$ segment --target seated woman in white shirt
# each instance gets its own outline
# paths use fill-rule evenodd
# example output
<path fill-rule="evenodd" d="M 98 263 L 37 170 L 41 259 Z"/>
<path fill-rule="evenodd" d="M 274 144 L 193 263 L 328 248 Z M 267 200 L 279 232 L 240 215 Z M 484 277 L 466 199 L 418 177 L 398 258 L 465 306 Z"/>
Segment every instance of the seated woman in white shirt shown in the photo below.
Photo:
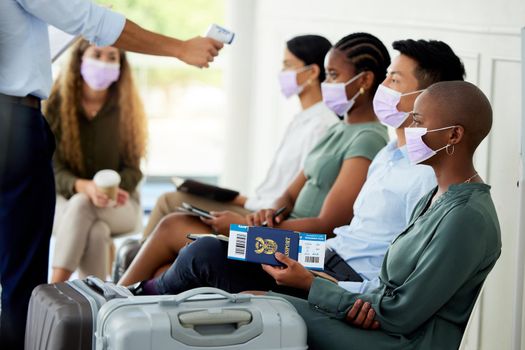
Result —
<path fill-rule="evenodd" d="M 181 192 L 171 192 L 163 194 L 157 201 L 144 232 L 144 237 L 148 236 L 154 229 L 163 217 L 175 211 L 184 201 L 203 209 L 210 210 L 229 210 L 244 215 L 265 208 L 271 207 L 276 199 L 281 195 L 303 167 L 306 156 L 325 133 L 327 129 L 338 121 L 337 116 L 326 107 L 322 101 L 320 83 L 325 80 L 324 59 L 332 44 L 325 38 L 317 35 L 305 35 L 292 38 L 286 44 L 283 60 L 283 69 L 279 76 L 281 91 L 286 98 L 298 96 L 302 109 L 293 119 L 288 126 L 274 157 L 265 179 L 259 186 L 253 196 L 238 195 L 233 201 L 224 203 Z"/>

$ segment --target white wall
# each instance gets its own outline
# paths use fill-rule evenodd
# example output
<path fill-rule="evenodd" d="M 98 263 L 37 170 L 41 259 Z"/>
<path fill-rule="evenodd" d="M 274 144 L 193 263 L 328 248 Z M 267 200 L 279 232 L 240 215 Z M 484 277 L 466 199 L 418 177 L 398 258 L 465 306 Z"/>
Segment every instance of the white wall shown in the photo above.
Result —
<path fill-rule="evenodd" d="M 469 332 L 467 349 L 510 349 L 512 342 L 512 316 L 514 312 L 513 302 L 516 274 L 516 248 L 518 232 L 518 192 L 516 186 L 519 174 L 519 141 L 521 97 L 520 70 L 520 28 L 525 25 L 525 0 L 481 1 L 467 0 L 461 1 L 445 0 L 425 3 L 416 0 L 398 1 L 377 0 L 371 2 L 340 0 L 286 0 L 229 0 L 228 5 L 232 26 L 242 40 L 242 45 L 232 46 L 230 54 L 236 57 L 234 68 L 229 70 L 231 86 L 242 86 L 231 99 L 231 104 L 241 100 L 242 107 L 231 111 L 231 130 L 240 131 L 232 125 L 242 125 L 242 144 L 232 142 L 226 152 L 235 154 L 226 160 L 224 183 L 250 192 L 261 181 L 285 126 L 298 108 L 296 101 L 285 101 L 280 95 L 276 77 L 281 65 L 282 51 L 286 40 L 298 34 L 313 33 L 324 35 L 334 42 L 346 34 L 358 31 L 366 31 L 378 36 L 389 47 L 393 40 L 410 38 L 436 39 L 445 41 L 462 57 L 467 70 L 467 80 L 477 84 L 487 95 L 493 104 L 495 121 L 491 135 L 476 154 L 476 165 L 484 179 L 493 186 L 492 193 L 497 208 L 502 230 L 503 250 L 501 258 L 487 281 L 477 315 Z"/>

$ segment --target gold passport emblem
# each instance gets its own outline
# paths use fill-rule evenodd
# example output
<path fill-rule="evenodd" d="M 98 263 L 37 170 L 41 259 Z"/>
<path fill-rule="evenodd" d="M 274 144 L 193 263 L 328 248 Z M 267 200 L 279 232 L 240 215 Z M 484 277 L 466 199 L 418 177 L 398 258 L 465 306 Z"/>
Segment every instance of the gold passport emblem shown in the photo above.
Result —
<path fill-rule="evenodd" d="M 264 253 L 265 254 L 271 255 L 275 253 L 276 252 L 278 247 L 277 243 L 273 240 L 269 239 L 264 239 L 260 237 L 256 237 L 255 242 L 255 253 L 260 254 Z"/>

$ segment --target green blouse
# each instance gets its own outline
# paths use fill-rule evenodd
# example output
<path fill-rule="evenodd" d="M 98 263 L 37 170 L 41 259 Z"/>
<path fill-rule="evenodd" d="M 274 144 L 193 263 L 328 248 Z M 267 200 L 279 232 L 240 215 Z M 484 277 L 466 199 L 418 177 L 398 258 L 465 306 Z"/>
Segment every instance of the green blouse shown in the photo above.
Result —
<path fill-rule="evenodd" d="M 430 206 L 435 190 L 421 199 L 414 211 L 410 224 L 394 241 L 386 254 L 380 275 L 381 284 L 379 288 L 367 294 L 353 294 L 326 280 L 316 278 L 310 290 L 308 301 L 311 308 L 305 308 L 298 300 L 293 300 L 309 325 L 309 338 L 314 348 L 339 349 L 458 349 L 467 322 L 482 285 L 501 253 L 501 236 L 496 212 L 489 192 L 490 186 L 481 183 L 453 185 Z M 343 319 L 357 298 L 369 301 L 376 312 L 376 318 L 381 324 L 381 331 L 360 330 L 335 319 Z"/>
<path fill-rule="evenodd" d="M 76 172 L 64 161 L 62 150 L 58 147 L 53 159 L 53 163 L 57 193 L 69 198 L 75 194 L 74 183 L 78 178 L 87 179 L 92 179 L 96 172 L 103 169 L 112 169 L 118 172 L 121 177 L 120 187 L 129 192 L 133 197 L 137 197 L 136 188 L 142 177 L 142 171 L 137 167 L 124 164 L 119 151 L 119 119 L 118 106 L 114 103 L 106 103 L 94 119 L 89 120 L 81 109 L 78 118 L 81 149 L 84 160 L 84 172 Z M 46 117 L 55 135 L 56 141 L 58 146 L 62 136 L 60 121 L 59 101 L 53 105 L 49 106 Z"/>
<path fill-rule="evenodd" d="M 341 121 L 328 129 L 326 133 L 308 155 L 305 161 L 303 172 L 307 180 L 300 192 L 291 214 L 291 218 L 315 217 L 319 214 L 324 201 L 335 181 L 345 160 L 357 157 L 362 157 L 372 160 L 375 156 L 388 142 L 387 128 L 377 122 L 351 124 Z"/>

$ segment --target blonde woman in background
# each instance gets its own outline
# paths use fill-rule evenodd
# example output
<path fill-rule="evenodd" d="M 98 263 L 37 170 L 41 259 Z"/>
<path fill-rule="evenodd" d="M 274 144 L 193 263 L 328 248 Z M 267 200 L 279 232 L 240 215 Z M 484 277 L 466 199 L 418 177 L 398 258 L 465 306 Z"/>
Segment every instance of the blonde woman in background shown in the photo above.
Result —
<path fill-rule="evenodd" d="M 137 186 L 142 177 L 139 165 L 146 149 L 147 123 L 142 103 L 133 81 L 130 67 L 125 52 L 114 47 L 96 47 L 83 40 L 73 47 L 70 62 L 55 83 L 45 108 L 44 113 L 56 137 L 57 149 L 53 161 L 56 183 L 58 219 L 55 223 L 56 243 L 53 261 L 52 283 L 68 280 L 78 267 L 80 276 L 93 275 L 106 278 L 111 240 L 111 235 L 128 232 L 135 229 L 140 208 Z M 115 206 L 111 203 L 106 195 L 99 191 L 92 180 L 95 173 L 103 169 L 111 169 L 119 173 L 121 180 Z"/>

